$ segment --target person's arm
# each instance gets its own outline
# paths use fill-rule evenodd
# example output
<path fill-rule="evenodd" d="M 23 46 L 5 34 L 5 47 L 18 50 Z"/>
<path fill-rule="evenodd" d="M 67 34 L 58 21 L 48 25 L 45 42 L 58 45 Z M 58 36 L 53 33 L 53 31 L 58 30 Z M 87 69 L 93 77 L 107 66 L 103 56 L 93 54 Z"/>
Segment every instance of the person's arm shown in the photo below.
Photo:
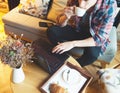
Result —
<path fill-rule="evenodd" d="M 96 46 L 95 43 L 94 39 L 91 37 L 83 40 L 81 40 L 67 41 L 62 43 L 58 43 L 58 45 L 53 48 L 52 53 L 57 53 L 61 54 L 65 52 L 70 50 L 75 47 L 83 47 Z"/>
<path fill-rule="evenodd" d="M 74 7 L 66 7 L 63 12 L 64 13 L 62 13 L 59 15 L 58 15 L 56 20 L 58 21 L 56 23 L 61 26 L 66 26 L 68 21 L 71 17 L 72 16 L 74 15 Z"/>
<path fill-rule="evenodd" d="M 65 14 L 59 14 L 61 15 L 57 16 L 57 20 L 56 24 L 63 27 L 64 26 L 66 26 L 68 21 L 69 20 Z"/>
<path fill-rule="evenodd" d="M 92 37 L 82 40 L 76 40 L 71 42 L 73 42 L 73 46 L 76 47 L 85 47 L 96 46 L 94 39 Z"/>

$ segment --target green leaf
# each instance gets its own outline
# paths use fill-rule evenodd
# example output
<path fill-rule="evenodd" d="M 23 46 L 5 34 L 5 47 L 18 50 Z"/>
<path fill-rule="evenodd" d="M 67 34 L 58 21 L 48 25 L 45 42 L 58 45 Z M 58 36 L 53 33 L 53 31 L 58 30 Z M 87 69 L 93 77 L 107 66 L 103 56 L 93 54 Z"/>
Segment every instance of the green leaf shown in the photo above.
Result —
<path fill-rule="evenodd" d="M 8 55 L 13 56 L 15 55 L 14 51 L 10 51 L 10 54 Z"/>

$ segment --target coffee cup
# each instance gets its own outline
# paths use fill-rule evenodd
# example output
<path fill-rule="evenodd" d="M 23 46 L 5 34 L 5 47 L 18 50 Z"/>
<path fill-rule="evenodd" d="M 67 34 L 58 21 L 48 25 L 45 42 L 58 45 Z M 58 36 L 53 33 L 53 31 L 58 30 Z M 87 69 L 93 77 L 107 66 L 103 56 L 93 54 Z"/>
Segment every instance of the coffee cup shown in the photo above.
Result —
<path fill-rule="evenodd" d="M 82 17 L 86 12 L 86 10 L 82 8 L 79 7 L 75 7 L 75 15 L 78 15 L 76 16 Z"/>

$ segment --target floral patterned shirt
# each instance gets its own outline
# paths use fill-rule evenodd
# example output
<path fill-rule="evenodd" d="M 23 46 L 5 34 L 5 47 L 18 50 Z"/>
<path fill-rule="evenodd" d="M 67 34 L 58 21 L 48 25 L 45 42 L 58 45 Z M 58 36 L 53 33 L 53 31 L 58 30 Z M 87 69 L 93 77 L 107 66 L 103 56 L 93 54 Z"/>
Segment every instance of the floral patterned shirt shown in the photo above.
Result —
<path fill-rule="evenodd" d="M 109 35 L 113 25 L 116 14 L 116 9 L 117 7 L 116 0 L 97 0 L 97 2 L 94 7 L 92 12 L 91 13 L 89 17 L 89 29 L 92 36 L 96 44 L 96 46 L 101 46 L 102 48 L 101 54 L 102 53 L 106 50 L 106 48 L 110 41 L 109 40 Z M 71 6 L 75 5 L 78 6 L 78 0 L 68 0 L 67 5 L 67 6 Z"/>

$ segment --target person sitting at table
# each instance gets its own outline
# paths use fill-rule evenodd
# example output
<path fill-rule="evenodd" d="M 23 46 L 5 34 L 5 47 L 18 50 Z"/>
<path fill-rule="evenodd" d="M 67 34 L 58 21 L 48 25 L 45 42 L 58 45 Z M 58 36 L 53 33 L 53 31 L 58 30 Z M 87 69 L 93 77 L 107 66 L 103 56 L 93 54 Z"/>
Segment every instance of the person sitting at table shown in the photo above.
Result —
<path fill-rule="evenodd" d="M 52 51 L 52 53 L 55 53 L 60 54 L 65 53 L 75 47 L 81 47 L 84 49 L 84 53 L 83 54 L 80 58 L 76 59 L 79 63 L 81 66 L 85 66 L 91 64 L 95 61 L 96 61 L 99 56 L 103 54 L 106 49 L 106 48 L 110 42 L 109 39 L 109 35 L 113 25 L 116 14 L 116 9 L 117 7 L 116 0 L 68 0 L 67 5 L 64 10 L 64 12 L 57 17 L 57 25 L 52 26 L 47 29 L 47 34 L 49 39 L 55 46 Z M 76 10 L 76 7 L 82 9 L 83 15 L 75 14 Z"/>

